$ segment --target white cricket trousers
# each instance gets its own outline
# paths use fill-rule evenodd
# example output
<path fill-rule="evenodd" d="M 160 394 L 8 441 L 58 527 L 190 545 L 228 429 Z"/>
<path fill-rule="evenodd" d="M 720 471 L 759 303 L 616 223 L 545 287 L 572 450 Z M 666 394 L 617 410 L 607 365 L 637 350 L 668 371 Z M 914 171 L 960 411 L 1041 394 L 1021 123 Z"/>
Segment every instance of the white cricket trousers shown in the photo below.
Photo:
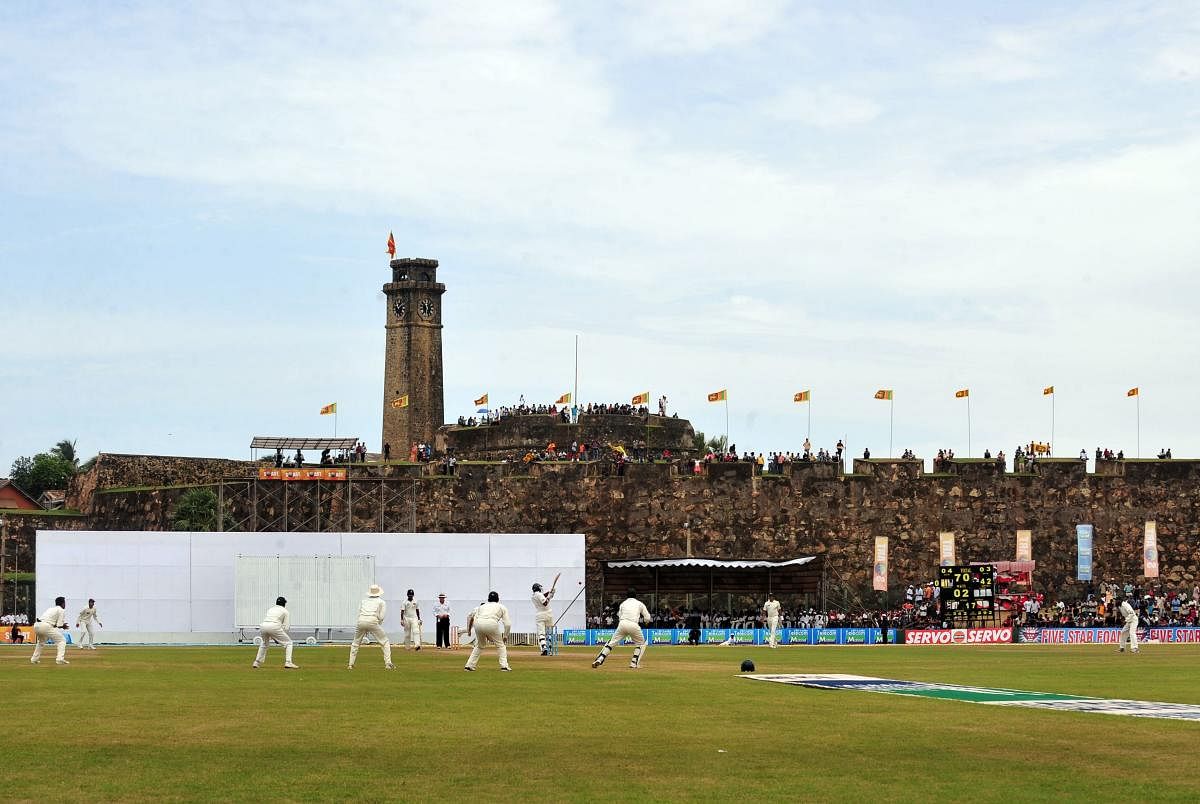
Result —
<path fill-rule="evenodd" d="M 57 650 L 56 661 L 65 661 L 66 640 L 61 630 L 43 622 L 36 622 L 33 627 L 35 638 L 35 645 L 31 660 L 35 662 L 40 659 L 44 644 L 49 643 L 55 644 Z"/>
<path fill-rule="evenodd" d="M 92 621 L 87 621 L 81 624 L 81 629 L 80 648 L 89 647 L 94 648 L 95 642 Z"/>
<path fill-rule="evenodd" d="M 1135 618 L 1131 621 L 1126 621 L 1122 628 L 1119 640 L 1119 648 L 1124 649 L 1128 646 L 1131 651 L 1138 651 L 1137 634 L 1138 619 Z"/>
<path fill-rule="evenodd" d="M 354 666 L 360 645 L 364 636 L 369 634 L 379 642 L 382 649 L 385 666 L 392 665 L 391 647 L 389 639 L 380 624 L 374 621 L 365 621 L 361 620 L 357 623 L 355 636 L 351 644 L 349 662 L 350 667 Z"/>
<path fill-rule="evenodd" d="M 606 659 L 608 654 L 627 637 L 633 641 L 634 651 L 631 661 L 631 667 L 636 668 L 640 666 L 641 658 L 647 648 L 647 644 L 641 627 L 638 623 L 628 620 L 621 620 L 618 624 L 612 637 L 606 645 L 602 648 L 597 660 L 601 665 Z"/>
<path fill-rule="evenodd" d="M 488 619 L 486 620 L 474 620 L 473 627 L 475 638 L 475 645 L 466 664 L 467 668 L 474 669 L 477 665 L 483 648 L 492 645 L 496 646 L 500 668 L 508 668 L 507 648 L 504 641 L 504 634 L 503 625 L 500 621 Z"/>
<path fill-rule="evenodd" d="M 553 627 L 553 616 L 551 612 L 547 611 L 545 612 L 539 612 L 535 614 L 535 625 L 539 648 L 543 651 L 547 649 L 547 645 L 546 638 L 548 630 Z"/>
<path fill-rule="evenodd" d="M 404 646 L 420 647 L 421 643 L 421 630 L 419 620 L 414 617 L 404 617 L 403 624 L 405 633 L 404 642 Z"/>
<path fill-rule="evenodd" d="M 769 634 L 768 637 L 768 643 L 771 647 L 775 647 L 777 643 L 779 624 L 779 618 L 775 617 L 767 620 Z"/>
<path fill-rule="evenodd" d="M 278 626 L 260 626 L 261 643 L 258 649 L 255 664 L 262 664 L 266 658 L 270 641 L 274 638 L 284 649 L 284 664 L 291 664 L 294 644 L 288 633 Z"/>

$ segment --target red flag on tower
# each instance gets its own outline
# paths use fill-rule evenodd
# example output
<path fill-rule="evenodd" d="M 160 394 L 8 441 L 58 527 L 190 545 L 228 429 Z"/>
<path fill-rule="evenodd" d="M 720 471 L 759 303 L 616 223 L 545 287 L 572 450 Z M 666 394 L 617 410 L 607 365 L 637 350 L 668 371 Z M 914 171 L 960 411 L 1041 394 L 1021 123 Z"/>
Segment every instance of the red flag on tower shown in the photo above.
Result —
<path fill-rule="evenodd" d="M 396 253 L 396 249 L 394 237 L 392 232 L 389 232 L 389 236 L 387 242 L 387 251 L 390 257 L 394 258 Z"/>

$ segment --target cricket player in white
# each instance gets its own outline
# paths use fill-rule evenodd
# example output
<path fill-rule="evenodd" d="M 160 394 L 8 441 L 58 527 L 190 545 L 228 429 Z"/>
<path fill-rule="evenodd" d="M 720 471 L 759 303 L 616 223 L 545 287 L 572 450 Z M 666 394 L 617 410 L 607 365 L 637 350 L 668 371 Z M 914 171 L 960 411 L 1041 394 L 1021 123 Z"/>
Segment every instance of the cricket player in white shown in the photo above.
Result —
<path fill-rule="evenodd" d="M 1127 599 L 1123 599 L 1119 607 L 1119 612 L 1122 616 L 1124 621 L 1119 640 L 1118 652 L 1124 652 L 1127 643 L 1132 653 L 1139 652 L 1137 637 L 1138 616 L 1136 610 L 1132 607 Z"/>
<path fill-rule="evenodd" d="M 94 599 L 88 599 L 88 606 L 79 612 L 77 618 L 76 629 L 82 629 L 80 644 L 80 648 L 88 647 L 90 649 L 95 650 L 95 643 L 92 623 L 94 622 L 102 628 L 103 624 L 99 621 Z"/>
<path fill-rule="evenodd" d="M 630 666 L 631 669 L 637 669 L 640 664 L 640 659 L 646 648 L 646 641 L 639 623 L 641 620 L 648 624 L 652 621 L 650 614 L 642 602 L 636 599 L 636 590 L 630 589 L 628 598 L 621 603 L 618 610 L 619 621 L 613 636 L 603 648 L 592 664 L 592 668 L 599 668 L 605 661 L 609 653 L 627 637 L 631 639 L 635 647 Z"/>
<path fill-rule="evenodd" d="M 286 599 L 281 596 L 275 601 L 275 605 L 269 608 L 260 627 L 261 644 L 251 668 L 258 669 L 265 660 L 270 642 L 272 638 L 284 648 L 284 669 L 299 669 L 292 661 L 294 643 L 287 632 L 289 627 L 289 613 L 285 607 L 287 603 Z"/>
<path fill-rule="evenodd" d="M 55 605 L 49 608 L 38 618 L 33 627 L 35 638 L 35 647 L 30 661 L 34 664 L 39 663 L 44 643 L 50 642 L 54 643 L 57 649 L 56 664 L 63 665 L 70 664 L 65 658 L 66 646 L 66 639 L 62 632 L 67 626 L 67 621 L 65 607 L 65 598 L 58 596 L 55 600 Z"/>
<path fill-rule="evenodd" d="M 511 629 L 511 621 L 507 608 L 500 603 L 498 593 L 493 591 L 488 594 L 487 602 L 482 604 L 473 611 L 468 619 L 468 630 L 474 632 L 475 645 L 464 669 L 468 671 L 475 671 L 482 649 L 490 644 L 496 646 L 501 671 L 510 671 L 505 640 Z"/>
<path fill-rule="evenodd" d="M 413 647 L 418 652 L 421 648 L 421 641 L 422 635 L 419 605 L 414 598 L 414 590 L 410 589 L 407 592 L 407 599 L 403 605 L 402 620 L 405 632 L 405 648 Z"/>
<path fill-rule="evenodd" d="M 541 656 L 549 655 L 547 640 L 547 631 L 553 627 L 553 614 L 549 603 L 555 592 L 554 586 L 548 593 L 542 593 L 542 585 L 535 582 L 532 587 L 532 601 L 535 613 L 535 625 Z"/>
<path fill-rule="evenodd" d="M 767 600 L 763 607 L 763 611 L 765 615 L 769 634 L 768 637 L 768 643 L 771 648 L 777 647 L 777 638 L 780 620 L 780 604 L 774 597 L 773 593 L 768 593 Z"/>
<path fill-rule="evenodd" d="M 386 669 L 395 669 L 392 661 L 390 640 L 382 627 L 386 613 L 386 601 L 382 600 L 383 590 L 377 584 L 369 587 L 368 597 L 361 602 L 356 627 L 356 633 L 351 645 L 348 669 L 353 669 L 362 639 L 369 634 L 379 642 L 382 650 Z"/>

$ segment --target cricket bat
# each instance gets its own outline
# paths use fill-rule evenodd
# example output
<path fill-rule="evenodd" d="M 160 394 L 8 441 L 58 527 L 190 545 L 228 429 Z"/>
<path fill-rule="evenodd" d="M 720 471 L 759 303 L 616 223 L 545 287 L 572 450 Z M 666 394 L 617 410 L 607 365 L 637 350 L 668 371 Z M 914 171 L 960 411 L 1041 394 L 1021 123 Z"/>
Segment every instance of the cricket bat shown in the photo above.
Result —
<path fill-rule="evenodd" d="M 561 571 L 555 577 L 552 583 L 551 590 L 551 595 L 555 591 L 557 582 L 561 576 Z"/>

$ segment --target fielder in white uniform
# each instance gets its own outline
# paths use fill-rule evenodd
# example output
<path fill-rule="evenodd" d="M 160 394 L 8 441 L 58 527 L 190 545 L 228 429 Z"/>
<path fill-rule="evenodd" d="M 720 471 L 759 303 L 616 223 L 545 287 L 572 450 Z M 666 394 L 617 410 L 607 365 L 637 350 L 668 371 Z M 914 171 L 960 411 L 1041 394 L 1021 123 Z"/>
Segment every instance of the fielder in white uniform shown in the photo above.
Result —
<path fill-rule="evenodd" d="M 414 647 L 418 652 L 421 648 L 421 621 L 419 605 L 414 598 L 414 590 L 410 589 L 407 592 L 407 599 L 403 605 L 402 620 L 405 632 L 405 648 Z"/>
<path fill-rule="evenodd" d="M 299 669 L 292 661 L 293 649 L 294 645 L 288 633 L 289 623 L 289 613 L 285 607 L 287 603 L 286 599 L 281 596 L 275 601 L 275 605 L 269 608 L 260 627 L 261 644 L 251 668 L 257 669 L 265 661 L 270 641 L 273 639 L 284 648 L 284 669 Z"/>
<path fill-rule="evenodd" d="M 763 609 L 766 619 L 768 630 L 768 643 L 771 648 L 777 647 L 777 638 L 780 620 L 780 603 L 775 599 L 773 594 L 768 593 L 767 600 L 764 604 Z"/>
<path fill-rule="evenodd" d="M 1119 612 L 1125 621 L 1120 634 L 1118 652 L 1124 652 L 1127 643 L 1132 653 L 1139 652 L 1137 637 L 1138 616 L 1136 611 L 1130 604 L 1128 599 L 1123 599 L 1119 607 Z"/>
<path fill-rule="evenodd" d="M 94 599 L 89 599 L 87 607 L 79 612 L 77 619 L 76 628 L 81 630 L 80 648 L 87 647 L 95 651 L 95 642 L 92 623 L 94 622 L 101 627 L 104 625 L 99 621 Z"/>
<path fill-rule="evenodd" d="M 475 671 L 482 649 L 490 644 L 497 648 L 500 670 L 509 671 L 505 639 L 511 631 L 511 621 L 507 608 L 500 603 L 498 593 L 493 591 L 488 594 L 487 602 L 482 604 L 473 611 L 468 619 L 468 631 L 474 631 L 475 645 L 464 669 L 468 671 Z"/>
<path fill-rule="evenodd" d="M 592 664 L 592 668 L 599 668 L 605 661 L 609 653 L 627 637 L 631 639 L 635 647 L 630 666 L 631 669 L 638 669 L 640 660 L 646 648 L 646 642 L 639 622 L 644 620 L 648 625 L 651 621 L 650 614 L 642 602 L 636 599 L 636 590 L 630 589 L 628 598 L 621 603 L 618 610 L 619 621 L 613 636 L 600 652 Z"/>
<path fill-rule="evenodd" d="M 368 597 L 361 602 L 357 620 L 355 636 L 351 644 L 348 669 L 353 669 L 363 637 L 369 634 L 379 642 L 382 650 L 386 669 L 395 669 L 392 661 L 390 640 L 382 627 L 386 613 L 386 602 L 382 599 L 383 591 L 379 585 L 373 585 L 369 588 Z"/>
<path fill-rule="evenodd" d="M 70 664 L 65 658 L 66 646 L 66 640 L 62 631 L 67 628 L 67 621 L 65 607 L 65 597 L 56 597 L 54 606 L 48 609 L 38 618 L 33 627 L 35 638 L 35 647 L 30 661 L 34 664 L 39 663 L 44 643 L 54 643 L 57 649 L 56 664 L 63 665 Z"/>
<path fill-rule="evenodd" d="M 554 587 L 547 593 L 542 593 L 542 584 L 534 583 L 532 587 L 533 591 L 532 598 L 535 614 L 535 625 L 541 656 L 549 655 L 547 640 L 547 631 L 553 627 L 553 614 L 549 603 L 555 592 Z"/>

